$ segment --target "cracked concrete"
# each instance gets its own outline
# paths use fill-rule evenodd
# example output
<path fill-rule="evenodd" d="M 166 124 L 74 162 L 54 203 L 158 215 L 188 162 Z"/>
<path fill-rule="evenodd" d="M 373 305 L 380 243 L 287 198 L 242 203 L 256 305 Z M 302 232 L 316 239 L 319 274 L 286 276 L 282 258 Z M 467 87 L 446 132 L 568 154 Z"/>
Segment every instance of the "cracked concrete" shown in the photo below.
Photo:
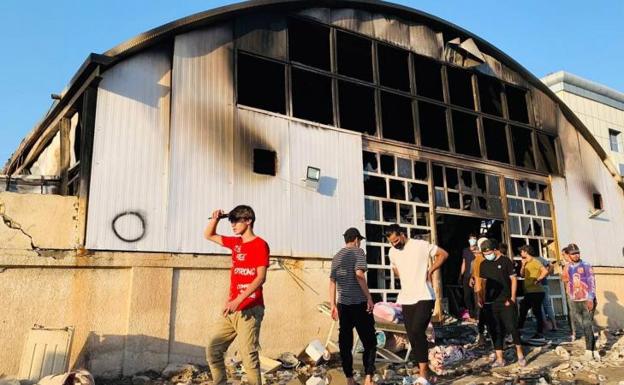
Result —
<path fill-rule="evenodd" d="M 30 239 L 30 244 L 32 249 L 38 251 L 39 249 L 34 243 L 33 237 L 25 231 L 20 224 L 16 222 L 7 215 L 5 213 L 6 209 L 4 203 L 0 202 L 0 217 L 6 226 L 12 229 L 17 230 Z"/>

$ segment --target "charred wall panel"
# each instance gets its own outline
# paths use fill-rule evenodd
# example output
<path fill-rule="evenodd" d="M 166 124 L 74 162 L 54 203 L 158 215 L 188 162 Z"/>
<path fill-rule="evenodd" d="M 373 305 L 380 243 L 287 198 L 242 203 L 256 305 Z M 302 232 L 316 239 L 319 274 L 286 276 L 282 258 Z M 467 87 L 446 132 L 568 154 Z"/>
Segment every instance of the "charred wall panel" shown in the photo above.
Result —
<path fill-rule="evenodd" d="M 164 49 L 144 52 L 118 64 L 104 74 L 98 90 L 92 170 L 88 210 L 86 247 L 92 249 L 159 250 L 165 247 L 165 229 L 167 186 L 166 174 L 169 139 L 169 116 L 171 63 L 169 51 Z M 121 239 L 137 239 L 132 243 Z M 122 214 L 126 212 L 134 212 L 135 214 Z"/>
<path fill-rule="evenodd" d="M 258 14 L 251 14 L 237 18 L 235 24 L 235 32 L 237 48 L 277 59 L 287 59 L 287 53 L 286 34 L 287 30 L 285 18 L 278 15 Z"/>
<path fill-rule="evenodd" d="M 557 119 L 559 108 L 557 104 L 547 95 L 542 91 L 532 87 L 531 90 L 532 103 L 535 119 L 535 127 L 554 133 L 557 133 Z"/>

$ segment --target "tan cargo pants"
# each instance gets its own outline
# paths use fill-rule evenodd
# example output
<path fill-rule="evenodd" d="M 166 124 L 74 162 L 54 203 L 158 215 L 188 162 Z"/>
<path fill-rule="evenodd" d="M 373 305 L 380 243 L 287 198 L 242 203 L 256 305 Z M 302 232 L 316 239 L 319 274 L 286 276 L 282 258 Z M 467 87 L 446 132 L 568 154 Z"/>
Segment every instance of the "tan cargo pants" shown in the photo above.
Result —
<path fill-rule="evenodd" d="M 261 385 L 261 380 L 259 354 L 259 336 L 261 323 L 264 315 L 264 306 L 255 306 L 254 307 L 240 311 L 235 312 L 219 319 L 211 328 L 209 342 L 207 348 L 207 358 L 213 380 L 214 385 L 226 385 L 226 373 L 224 359 L 224 355 L 233 340 L 238 336 L 239 350 L 246 373 L 249 385 Z"/>

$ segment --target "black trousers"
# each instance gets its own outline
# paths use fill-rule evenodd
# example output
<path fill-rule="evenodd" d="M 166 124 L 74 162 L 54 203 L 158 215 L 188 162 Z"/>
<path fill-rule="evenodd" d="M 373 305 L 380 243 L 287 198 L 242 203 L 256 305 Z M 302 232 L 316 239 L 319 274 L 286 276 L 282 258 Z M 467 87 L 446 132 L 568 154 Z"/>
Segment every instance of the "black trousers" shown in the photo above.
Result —
<path fill-rule="evenodd" d="M 407 333 L 417 363 L 428 363 L 428 344 L 426 334 L 426 330 L 430 322 L 435 302 L 434 300 L 422 300 L 414 304 L 406 305 L 402 305 L 403 314 Z"/>
<path fill-rule="evenodd" d="M 508 334 L 512 335 L 514 345 L 521 345 L 520 336 L 517 327 L 517 309 L 515 304 L 511 302 L 509 306 L 507 306 L 503 303 L 497 302 L 484 305 L 481 316 L 483 317 L 485 321 L 492 340 L 493 346 L 495 350 L 503 350 L 505 338 Z"/>
<path fill-rule="evenodd" d="M 536 319 L 537 324 L 536 328 L 537 333 L 543 333 L 543 315 L 541 309 L 542 304 L 545 295 L 544 292 L 536 292 L 534 293 L 525 293 L 523 300 L 520 303 L 520 313 L 518 325 L 519 330 L 523 328 L 529 308 L 533 311 L 532 312 Z"/>
<path fill-rule="evenodd" d="M 475 298 L 475 294 L 473 288 L 469 286 L 469 280 L 465 279 L 463 281 L 463 297 L 465 306 L 469 313 L 471 318 L 476 319 L 477 317 L 477 312 Z"/>
<path fill-rule="evenodd" d="M 339 347 L 343 370 L 346 377 L 353 377 L 353 358 L 352 354 L 353 342 L 353 328 L 355 328 L 364 347 L 363 362 L 365 373 L 371 375 L 375 374 L 376 340 L 373 314 L 367 312 L 367 304 L 363 303 L 352 305 L 337 304 L 339 315 Z"/>

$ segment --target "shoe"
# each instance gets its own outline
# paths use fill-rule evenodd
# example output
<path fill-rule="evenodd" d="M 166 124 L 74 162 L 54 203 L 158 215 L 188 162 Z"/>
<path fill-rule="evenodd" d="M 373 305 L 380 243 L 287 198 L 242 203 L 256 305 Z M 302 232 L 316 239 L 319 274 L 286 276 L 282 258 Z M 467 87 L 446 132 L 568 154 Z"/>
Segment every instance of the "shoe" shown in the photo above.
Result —
<path fill-rule="evenodd" d="M 491 364 L 491 368 L 500 368 L 505 366 L 506 365 L 505 361 L 501 361 L 495 360 L 495 362 Z"/>
<path fill-rule="evenodd" d="M 526 367 L 527 365 L 526 358 L 522 357 L 524 358 L 519 358 L 517 362 L 520 367 Z"/>
<path fill-rule="evenodd" d="M 545 337 L 541 333 L 537 333 L 530 337 L 529 340 L 540 341 L 545 341 Z"/>

